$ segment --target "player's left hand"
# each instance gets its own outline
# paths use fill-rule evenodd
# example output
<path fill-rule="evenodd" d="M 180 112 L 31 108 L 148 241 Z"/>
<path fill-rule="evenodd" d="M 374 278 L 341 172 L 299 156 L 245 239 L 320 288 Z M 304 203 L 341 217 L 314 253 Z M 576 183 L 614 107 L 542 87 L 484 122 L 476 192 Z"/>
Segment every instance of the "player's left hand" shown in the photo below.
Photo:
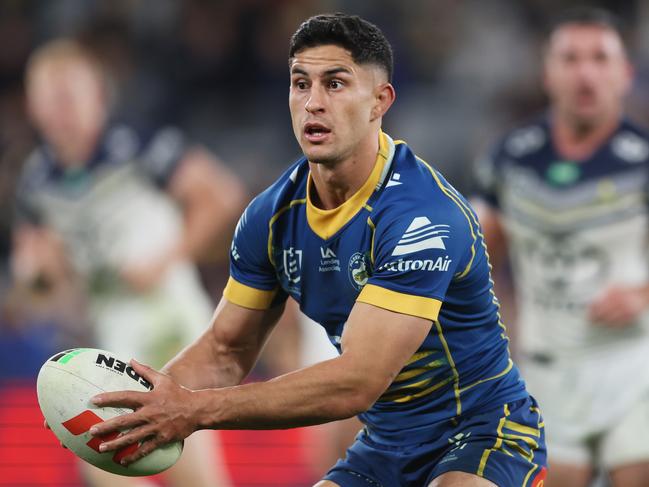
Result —
<path fill-rule="evenodd" d="M 147 455 L 160 446 L 176 441 L 181 441 L 198 429 L 192 411 L 194 400 L 192 391 L 179 385 L 170 377 L 132 359 L 130 364 L 136 372 L 150 382 L 155 387 L 151 392 L 121 391 L 103 393 L 92 397 L 93 404 L 102 407 L 126 407 L 134 410 L 134 412 L 116 417 L 95 425 L 89 431 L 94 436 L 102 436 L 118 431 L 130 430 L 112 440 L 102 443 L 99 448 L 103 451 L 119 450 L 131 444 L 140 443 L 140 447 L 133 453 L 123 458 L 122 464 L 127 465 Z"/>
<path fill-rule="evenodd" d="M 599 297 L 592 303 L 589 309 L 589 319 L 595 323 L 616 328 L 620 328 L 631 325 L 636 322 L 639 317 L 645 310 L 649 304 L 649 294 L 646 286 L 614 286 L 609 288 Z"/>

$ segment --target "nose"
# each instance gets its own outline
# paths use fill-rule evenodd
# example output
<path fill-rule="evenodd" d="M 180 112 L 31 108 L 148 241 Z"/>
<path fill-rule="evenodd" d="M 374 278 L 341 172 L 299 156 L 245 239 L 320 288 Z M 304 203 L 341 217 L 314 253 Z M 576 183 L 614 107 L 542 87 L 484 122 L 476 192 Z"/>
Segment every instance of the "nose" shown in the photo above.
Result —
<path fill-rule="evenodd" d="M 309 96 L 306 101 L 305 106 L 306 111 L 310 113 L 318 113 L 324 111 L 324 100 L 322 90 L 317 86 L 313 86 L 310 91 Z"/>

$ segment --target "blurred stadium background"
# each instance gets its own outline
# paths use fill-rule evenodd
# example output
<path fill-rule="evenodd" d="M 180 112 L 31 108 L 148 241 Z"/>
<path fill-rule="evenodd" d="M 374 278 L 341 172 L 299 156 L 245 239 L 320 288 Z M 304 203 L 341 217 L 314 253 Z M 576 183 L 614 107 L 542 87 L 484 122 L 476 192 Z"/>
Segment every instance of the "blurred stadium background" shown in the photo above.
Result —
<path fill-rule="evenodd" d="M 44 428 L 35 399 L 34 380 L 41 363 L 57 350 L 85 344 L 83 331 L 52 319 L 37 300 L 22 303 L 12 294 L 8 266 L 11 243 L 12 200 L 18 172 L 37 139 L 25 115 L 23 88 L 23 66 L 33 48 L 54 37 L 76 35 L 100 52 L 115 75 L 118 95 L 116 117 L 136 125 L 159 126 L 172 122 L 185 130 L 190 137 L 209 147 L 243 179 L 252 195 L 270 183 L 300 153 L 292 134 L 286 100 L 288 88 L 287 49 L 289 37 L 302 19 L 319 12 L 340 11 L 359 14 L 380 25 L 395 47 L 397 100 L 384 125 L 389 134 L 407 140 L 423 158 L 437 165 L 459 189 L 470 192 L 470 162 L 498 134 L 544 107 L 539 71 L 543 28 L 548 18 L 574 2 L 566 0 L 380 0 L 370 2 L 356 0 L 66 0 L 49 1 L 3 0 L 0 4 L 0 149 L 0 486 L 81 486 L 71 455 L 62 449 Z M 225 462 L 236 486 L 305 485 L 319 477 L 308 458 L 317 455 L 318 441 L 306 429 L 275 432 L 224 432 Z M 584 2 L 606 7 L 623 17 L 637 76 L 629 109 L 634 119 L 649 123 L 649 2 L 640 0 Z M 215 300 L 219 298 L 226 264 L 217 262 L 202 267 L 204 280 Z M 255 375 L 262 378 L 273 373 L 272 363 L 261 362 Z M 67 310 L 74 323 L 74 308 Z"/>

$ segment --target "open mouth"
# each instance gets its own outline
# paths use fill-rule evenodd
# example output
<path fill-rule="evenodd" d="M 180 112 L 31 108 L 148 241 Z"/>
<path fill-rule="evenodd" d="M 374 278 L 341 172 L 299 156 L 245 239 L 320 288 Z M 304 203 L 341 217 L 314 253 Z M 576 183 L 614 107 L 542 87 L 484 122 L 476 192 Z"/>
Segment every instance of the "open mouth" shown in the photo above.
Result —
<path fill-rule="evenodd" d="M 331 133 L 330 129 L 323 125 L 318 123 L 307 123 L 304 127 L 304 132 L 305 136 L 309 141 L 314 142 L 318 142 L 323 140 Z"/>

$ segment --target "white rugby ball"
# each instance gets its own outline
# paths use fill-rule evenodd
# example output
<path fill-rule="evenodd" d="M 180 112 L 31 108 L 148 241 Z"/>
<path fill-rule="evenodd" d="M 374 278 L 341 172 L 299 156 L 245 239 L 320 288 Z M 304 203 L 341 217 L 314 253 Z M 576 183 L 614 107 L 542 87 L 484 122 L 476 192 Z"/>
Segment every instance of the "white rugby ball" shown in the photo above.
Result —
<path fill-rule="evenodd" d="M 182 442 L 175 442 L 159 448 L 143 458 L 125 467 L 119 463 L 122 457 L 137 449 L 136 445 L 117 451 L 100 453 L 98 449 L 100 443 L 117 436 L 98 438 L 93 437 L 88 431 L 92 425 L 132 411 L 126 408 L 96 407 L 89 400 L 94 396 L 102 392 L 129 390 L 146 392 L 152 389 L 152 385 L 133 370 L 127 361 L 120 359 L 110 352 L 89 348 L 79 348 L 61 352 L 48 359 L 39 371 L 37 382 L 37 392 L 40 408 L 50 428 L 62 444 L 85 461 L 108 472 L 128 476 L 140 476 L 156 474 L 172 466 L 180 457 L 182 450 Z"/>

